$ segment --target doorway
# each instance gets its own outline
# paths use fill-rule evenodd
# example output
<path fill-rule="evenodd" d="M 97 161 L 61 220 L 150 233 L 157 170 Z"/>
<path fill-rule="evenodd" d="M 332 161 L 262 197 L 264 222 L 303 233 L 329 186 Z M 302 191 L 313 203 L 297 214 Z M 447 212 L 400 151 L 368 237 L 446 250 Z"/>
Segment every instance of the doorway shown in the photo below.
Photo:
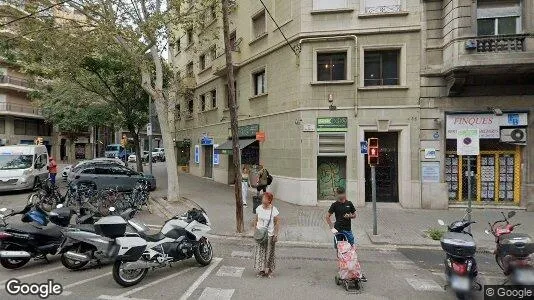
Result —
<path fill-rule="evenodd" d="M 399 202 L 398 183 L 398 146 L 399 136 L 398 132 L 365 132 L 365 139 L 372 138 L 379 138 L 379 163 L 376 167 L 376 196 L 377 202 Z M 366 160 L 365 165 L 365 198 L 366 202 L 372 202 L 372 192 L 371 169 Z"/>
<path fill-rule="evenodd" d="M 335 200 L 335 192 L 338 187 L 346 188 L 346 157 L 317 157 L 317 173 L 318 178 L 317 182 L 318 200 Z"/>
<path fill-rule="evenodd" d="M 211 178 L 213 177 L 213 147 L 214 146 L 211 145 L 207 146 L 202 146 L 205 148 L 203 149 L 204 155 L 204 177 Z"/>

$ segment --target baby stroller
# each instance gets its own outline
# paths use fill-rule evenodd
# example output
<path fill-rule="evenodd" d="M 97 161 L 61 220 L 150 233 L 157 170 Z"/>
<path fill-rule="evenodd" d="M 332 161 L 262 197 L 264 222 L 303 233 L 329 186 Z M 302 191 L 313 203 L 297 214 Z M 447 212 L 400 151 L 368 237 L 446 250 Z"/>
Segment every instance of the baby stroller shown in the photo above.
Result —
<path fill-rule="evenodd" d="M 347 292 L 357 292 L 361 289 L 362 275 L 361 267 L 357 257 L 355 246 L 351 246 L 345 234 L 341 233 L 336 233 L 334 237 L 337 253 L 339 271 L 335 278 L 336 285 L 343 285 Z"/>

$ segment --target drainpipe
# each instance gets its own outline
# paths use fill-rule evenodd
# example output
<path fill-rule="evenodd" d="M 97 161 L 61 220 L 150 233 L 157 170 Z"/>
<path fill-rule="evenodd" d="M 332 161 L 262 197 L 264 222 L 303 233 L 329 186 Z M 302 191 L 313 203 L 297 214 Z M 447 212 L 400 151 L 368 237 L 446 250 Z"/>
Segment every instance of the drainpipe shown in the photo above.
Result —
<path fill-rule="evenodd" d="M 298 43 L 298 49 L 301 50 L 302 48 L 302 43 L 306 42 L 319 41 L 335 40 L 352 39 L 354 40 L 355 54 L 357 63 L 356 64 L 356 71 L 359 76 L 362 75 L 358 73 L 359 69 L 358 67 L 359 63 L 359 53 L 357 45 L 357 35 L 339 35 L 337 36 L 316 37 L 304 38 L 300 39 Z M 355 81 L 355 99 L 354 112 L 354 116 L 357 117 L 358 113 L 359 100 L 358 97 L 358 83 L 359 82 Z M 354 79 L 354 74 L 353 77 Z"/>

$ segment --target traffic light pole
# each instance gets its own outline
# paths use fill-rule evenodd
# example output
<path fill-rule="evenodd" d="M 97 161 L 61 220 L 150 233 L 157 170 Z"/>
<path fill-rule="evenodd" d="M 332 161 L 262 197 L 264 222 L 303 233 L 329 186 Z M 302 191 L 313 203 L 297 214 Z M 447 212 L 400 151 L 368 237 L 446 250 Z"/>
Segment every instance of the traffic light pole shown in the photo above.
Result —
<path fill-rule="evenodd" d="M 467 160 L 468 184 L 468 208 L 467 210 L 468 222 L 471 222 L 471 217 L 472 197 L 472 188 L 471 169 L 471 156 L 467 156 Z M 470 234 L 471 232 L 471 225 L 470 227 L 469 225 L 467 229 Z"/>
<path fill-rule="evenodd" d="M 373 235 L 377 235 L 377 214 L 376 195 L 376 167 L 375 165 L 371 165 L 371 171 L 372 191 L 372 197 L 373 217 Z"/>
<path fill-rule="evenodd" d="M 148 133 L 149 145 L 148 161 L 149 165 L 149 173 L 152 174 L 153 174 L 152 151 L 153 151 L 152 148 L 153 147 L 152 142 L 153 144 L 152 137 L 153 139 L 152 132 L 152 103 L 151 96 L 149 96 L 149 120 L 150 132 L 146 132 Z"/>

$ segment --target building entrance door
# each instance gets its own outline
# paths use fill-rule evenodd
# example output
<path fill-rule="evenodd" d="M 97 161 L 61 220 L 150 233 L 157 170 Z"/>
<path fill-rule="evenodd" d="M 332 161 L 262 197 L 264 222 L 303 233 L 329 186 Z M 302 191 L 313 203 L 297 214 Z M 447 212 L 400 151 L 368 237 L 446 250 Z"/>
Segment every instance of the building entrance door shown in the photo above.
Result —
<path fill-rule="evenodd" d="M 318 200 L 335 200 L 335 192 L 338 187 L 346 188 L 346 157 L 318 157 L 318 163 L 317 161 L 318 171 L 318 182 L 317 180 L 318 188 Z"/>
<path fill-rule="evenodd" d="M 204 177 L 211 178 L 213 177 L 213 146 L 209 145 L 211 146 L 203 146 L 204 148 Z"/>
<path fill-rule="evenodd" d="M 398 187 L 398 140 L 399 136 L 397 132 L 382 132 L 380 133 L 370 132 L 365 133 L 365 139 L 372 138 L 378 138 L 380 151 L 379 156 L 379 163 L 376 167 L 376 183 L 377 202 L 399 202 Z M 365 176 L 366 180 L 365 185 L 366 202 L 372 202 L 372 193 L 371 170 L 366 160 L 365 165 Z"/>

